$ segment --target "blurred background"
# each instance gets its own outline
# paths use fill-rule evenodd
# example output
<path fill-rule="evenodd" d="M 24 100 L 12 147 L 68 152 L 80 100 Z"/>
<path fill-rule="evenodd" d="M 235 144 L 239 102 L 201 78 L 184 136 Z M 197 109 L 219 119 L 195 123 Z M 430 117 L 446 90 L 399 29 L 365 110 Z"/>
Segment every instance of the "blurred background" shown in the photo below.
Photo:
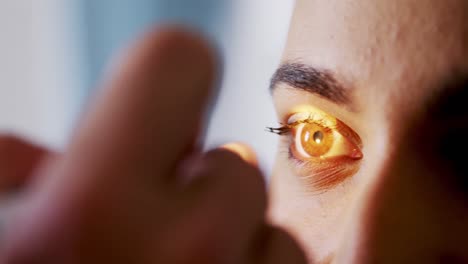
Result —
<path fill-rule="evenodd" d="M 253 146 L 259 156 L 262 169 L 268 173 L 273 163 L 277 140 L 276 136 L 265 132 L 265 127 L 277 125 L 268 89 L 269 80 L 278 64 L 286 37 L 294 0 L 97 0 L 0 0 L 0 131 L 4 133 L 16 133 L 42 144 L 59 149 L 64 147 L 87 101 L 92 95 L 108 61 L 115 52 L 123 49 L 133 40 L 151 26 L 163 23 L 183 23 L 199 29 L 217 43 L 224 57 L 225 67 L 221 93 L 213 113 L 208 129 L 206 147 L 213 147 L 229 141 L 243 141 Z"/>

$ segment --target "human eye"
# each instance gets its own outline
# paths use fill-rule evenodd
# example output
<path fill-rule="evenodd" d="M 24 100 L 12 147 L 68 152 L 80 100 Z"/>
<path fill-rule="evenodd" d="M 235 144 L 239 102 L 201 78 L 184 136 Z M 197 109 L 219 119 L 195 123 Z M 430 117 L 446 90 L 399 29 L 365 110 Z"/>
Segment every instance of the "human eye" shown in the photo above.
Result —
<path fill-rule="evenodd" d="M 280 135 L 285 139 L 281 142 L 286 148 L 287 157 L 296 173 L 302 179 L 313 188 L 317 190 L 323 190 L 328 189 L 336 185 L 355 174 L 359 168 L 359 161 L 363 158 L 362 147 L 362 142 L 358 134 L 340 120 L 318 109 L 309 107 L 306 111 L 302 111 L 294 112 L 287 117 L 287 121 L 282 123 L 280 127 L 276 128 L 268 128 L 269 131 Z"/>

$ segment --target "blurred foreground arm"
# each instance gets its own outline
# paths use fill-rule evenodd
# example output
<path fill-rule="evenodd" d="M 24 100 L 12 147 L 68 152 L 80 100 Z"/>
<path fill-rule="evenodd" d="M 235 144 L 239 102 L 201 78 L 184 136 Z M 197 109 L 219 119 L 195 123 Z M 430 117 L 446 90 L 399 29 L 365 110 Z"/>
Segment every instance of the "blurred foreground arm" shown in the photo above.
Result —
<path fill-rule="evenodd" d="M 3 189 L 23 183 L 20 200 L 6 220 L 0 254 L 0 263 L 208 263 L 306 263 L 302 252 L 286 233 L 267 224 L 265 220 L 266 197 L 263 179 L 258 169 L 230 151 L 218 149 L 205 154 L 194 153 L 194 148 L 207 104 L 214 85 L 217 67 L 212 49 L 197 35 L 169 29 L 149 34 L 133 48 L 113 74 L 87 112 L 65 152 L 58 155 L 17 140 L 8 140 L 10 152 L 22 147 L 22 157 L 11 163 L 0 162 Z"/>

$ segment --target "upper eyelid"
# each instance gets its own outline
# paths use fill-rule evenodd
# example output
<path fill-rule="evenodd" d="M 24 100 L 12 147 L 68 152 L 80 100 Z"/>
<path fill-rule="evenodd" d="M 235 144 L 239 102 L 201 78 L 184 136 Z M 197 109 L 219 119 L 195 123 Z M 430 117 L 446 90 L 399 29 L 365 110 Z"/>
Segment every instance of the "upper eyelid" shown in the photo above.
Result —
<path fill-rule="evenodd" d="M 355 145 L 361 149 L 363 148 L 363 144 L 361 139 L 359 135 L 352 129 L 343 122 L 337 118 L 333 117 L 336 122 L 334 125 L 326 124 L 322 119 L 327 119 L 319 114 L 314 113 L 309 113 L 309 119 L 300 119 L 292 123 L 280 123 L 281 127 L 277 128 L 267 127 L 267 131 L 280 135 L 285 135 L 287 134 L 298 125 L 302 123 L 309 122 L 309 121 L 321 125 L 325 128 L 328 128 L 336 130 L 342 135 L 348 139 Z M 290 115 L 289 114 L 288 119 L 289 119 L 299 113 L 294 113 Z M 316 114 L 314 119 L 310 118 L 313 114 Z M 322 118 L 316 118 L 317 116 Z"/>
<path fill-rule="evenodd" d="M 307 119 L 301 119 L 303 120 L 298 120 L 294 122 L 290 123 L 280 123 L 281 126 L 277 128 L 269 127 L 267 127 L 267 131 L 280 135 L 285 135 L 287 134 L 293 129 L 299 125 L 305 123 L 319 123 L 320 126 L 321 124 L 324 128 L 328 128 L 333 129 L 332 127 L 324 125 L 317 120 Z"/>
<path fill-rule="evenodd" d="M 335 120 L 335 124 L 325 124 L 326 116 L 330 116 L 327 114 L 312 113 L 311 112 L 309 117 L 313 117 L 313 122 L 323 126 L 324 127 L 330 128 L 336 130 L 341 134 L 350 140 L 350 141 L 361 149 L 362 149 L 363 146 L 362 141 L 359 135 L 352 129 L 342 121 L 335 117 L 331 116 L 329 117 Z M 309 119 L 307 120 L 300 120 L 298 121 L 305 122 L 310 121 Z M 290 117 L 295 115 L 296 113 L 291 115 L 290 116 Z"/>
<path fill-rule="evenodd" d="M 344 123 L 341 120 L 337 119 L 337 129 L 342 135 L 346 137 L 350 140 L 357 146 L 361 149 L 363 148 L 363 144 L 361 139 L 359 135 L 352 129 Z"/>
<path fill-rule="evenodd" d="M 337 129 L 336 124 L 333 124 L 333 122 L 326 120 L 328 119 L 332 119 L 336 121 L 337 120 L 335 117 L 325 118 L 325 114 L 311 113 L 306 113 L 304 114 L 308 114 L 306 118 L 299 118 L 296 120 L 292 122 L 288 121 L 294 116 L 303 113 L 296 113 L 289 116 L 288 120 L 287 124 L 291 126 L 298 125 L 304 123 L 313 123 L 318 124 L 325 128 Z"/>

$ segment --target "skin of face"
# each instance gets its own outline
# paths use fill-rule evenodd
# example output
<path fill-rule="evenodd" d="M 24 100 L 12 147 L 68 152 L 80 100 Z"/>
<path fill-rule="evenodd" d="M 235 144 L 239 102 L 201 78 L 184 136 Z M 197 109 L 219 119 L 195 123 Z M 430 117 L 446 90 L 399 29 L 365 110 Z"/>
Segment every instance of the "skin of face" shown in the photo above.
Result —
<path fill-rule="evenodd" d="M 463 133 L 458 137 L 447 137 L 458 126 L 468 131 L 459 118 L 466 119 L 462 99 L 446 104 L 440 103 L 452 89 L 460 92 L 468 74 L 468 2 L 461 0 L 357 0 L 329 0 L 325 1 L 297 0 L 282 64 L 297 63 L 332 72 L 337 81 L 342 84 L 351 98 L 346 104 L 333 102 L 319 95 L 290 87 L 284 83 L 278 83 L 272 94 L 279 122 L 284 122 L 298 105 L 311 105 L 342 121 L 361 137 L 363 158 L 359 162 L 357 172 L 324 191 L 317 192 L 298 175 L 297 170 L 286 152 L 288 140 L 281 139 L 271 183 L 271 207 L 269 213 L 273 222 L 286 227 L 298 240 L 306 252 L 311 263 L 468 263 L 468 193 L 466 185 L 461 185 L 459 179 L 466 176 L 466 170 L 456 170 L 445 162 L 446 157 L 438 151 L 441 146 L 464 155 L 467 150 L 456 148 L 467 145 Z M 454 113 L 446 110 L 448 104 L 463 110 Z M 455 114 L 456 122 L 449 122 Z"/>

